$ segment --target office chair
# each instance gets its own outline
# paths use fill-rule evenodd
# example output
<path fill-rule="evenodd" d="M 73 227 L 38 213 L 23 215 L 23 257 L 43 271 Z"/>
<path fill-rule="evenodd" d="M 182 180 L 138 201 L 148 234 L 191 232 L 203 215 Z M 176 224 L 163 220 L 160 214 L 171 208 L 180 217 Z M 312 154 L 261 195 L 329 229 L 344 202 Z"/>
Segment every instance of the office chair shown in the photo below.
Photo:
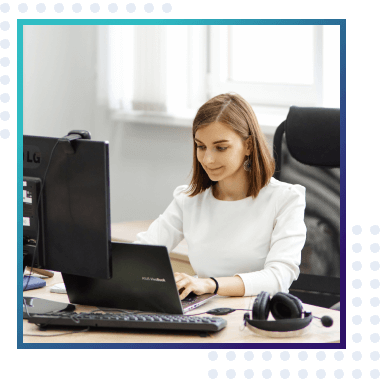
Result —
<path fill-rule="evenodd" d="M 340 158 L 340 110 L 329 108 L 310 108 L 291 106 L 287 118 L 276 130 L 273 142 L 273 152 L 276 163 L 275 178 L 284 182 L 303 185 L 306 189 L 306 198 L 305 221 L 307 232 L 306 242 L 302 252 L 299 278 L 291 286 L 289 292 L 299 298 L 306 303 L 323 307 L 340 309 Z"/>

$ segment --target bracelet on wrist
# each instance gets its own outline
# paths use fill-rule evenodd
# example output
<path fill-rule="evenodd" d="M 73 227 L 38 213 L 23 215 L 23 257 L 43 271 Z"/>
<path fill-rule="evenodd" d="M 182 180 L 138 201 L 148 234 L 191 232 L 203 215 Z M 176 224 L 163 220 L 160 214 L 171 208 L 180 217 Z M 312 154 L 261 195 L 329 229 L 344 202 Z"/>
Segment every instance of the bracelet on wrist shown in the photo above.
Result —
<path fill-rule="evenodd" d="M 216 288 L 214 292 L 214 294 L 217 294 L 219 287 L 219 285 L 216 279 L 212 277 L 209 278 L 211 279 L 215 282 L 216 286 Z"/>

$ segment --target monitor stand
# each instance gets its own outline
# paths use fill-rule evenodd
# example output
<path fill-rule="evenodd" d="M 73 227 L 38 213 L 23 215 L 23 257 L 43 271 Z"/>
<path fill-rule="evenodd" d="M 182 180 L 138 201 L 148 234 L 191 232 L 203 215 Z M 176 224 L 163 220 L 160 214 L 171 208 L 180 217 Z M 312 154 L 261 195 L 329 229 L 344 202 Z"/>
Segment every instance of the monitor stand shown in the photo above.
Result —
<path fill-rule="evenodd" d="M 64 303 L 43 299 L 35 297 L 27 297 L 23 296 L 23 318 L 26 319 L 31 318 L 28 316 L 32 316 L 35 314 L 39 314 L 57 312 L 62 311 L 71 312 L 75 310 L 75 305 L 68 303 Z"/>
<path fill-rule="evenodd" d="M 50 313 L 63 311 L 70 312 L 74 311 L 76 307 L 70 303 L 63 303 L 50 300 L 43 299 L 35 297 L 31 297 L 23 296 L 23 319 L 27 319 L 36 314 Z M 37 273 L 41 275 L 45 275 L 49 277 L 53 277 L 55 273 L 41 269 L 31 268 L 32 265 L 27 265 L 27 258 L 28 253 L 32 254 L 29 250 L 23 251 L 23 273 L 25 273 L 25 269 L 28 267 L 31 272 Z M 26 246 L 24 242 L 24 248 Z M 29 247 L 32 245 L 28 245 Z"/>

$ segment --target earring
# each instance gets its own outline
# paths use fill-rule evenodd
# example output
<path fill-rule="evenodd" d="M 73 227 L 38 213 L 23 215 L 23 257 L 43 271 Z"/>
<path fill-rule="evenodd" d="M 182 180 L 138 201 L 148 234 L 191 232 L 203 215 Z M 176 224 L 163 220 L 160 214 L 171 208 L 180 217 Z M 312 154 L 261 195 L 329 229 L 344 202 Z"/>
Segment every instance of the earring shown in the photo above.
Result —
<path fill-rule="evenodd" d="M 244 163 L 243 165 L 245 170 L 247 171 L 251 171 L 252 169 L 252 162 L 250 156 L 248 156 L 248 157 Z"/>

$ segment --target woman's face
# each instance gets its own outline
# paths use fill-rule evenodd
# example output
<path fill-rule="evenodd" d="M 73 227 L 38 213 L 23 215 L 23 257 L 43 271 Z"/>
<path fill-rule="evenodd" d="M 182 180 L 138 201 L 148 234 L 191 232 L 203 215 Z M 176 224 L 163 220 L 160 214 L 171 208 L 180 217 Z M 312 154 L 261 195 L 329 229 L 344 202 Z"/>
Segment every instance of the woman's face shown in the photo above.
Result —
<path fill-rule="evenodd" d="M 197 158 L 211 180 L 216 181 L 220 181 L 229 178 L 234 179 L 244 172 L 243 164 L 246 159 L 246 155 L 249 155 L 249 150 L 246 143 L 233 129 L 226 125 L 218 122 L 215 122 L 205 127 L 198 129 L 195 135 L 195 141 L 197 149 Z"/>

